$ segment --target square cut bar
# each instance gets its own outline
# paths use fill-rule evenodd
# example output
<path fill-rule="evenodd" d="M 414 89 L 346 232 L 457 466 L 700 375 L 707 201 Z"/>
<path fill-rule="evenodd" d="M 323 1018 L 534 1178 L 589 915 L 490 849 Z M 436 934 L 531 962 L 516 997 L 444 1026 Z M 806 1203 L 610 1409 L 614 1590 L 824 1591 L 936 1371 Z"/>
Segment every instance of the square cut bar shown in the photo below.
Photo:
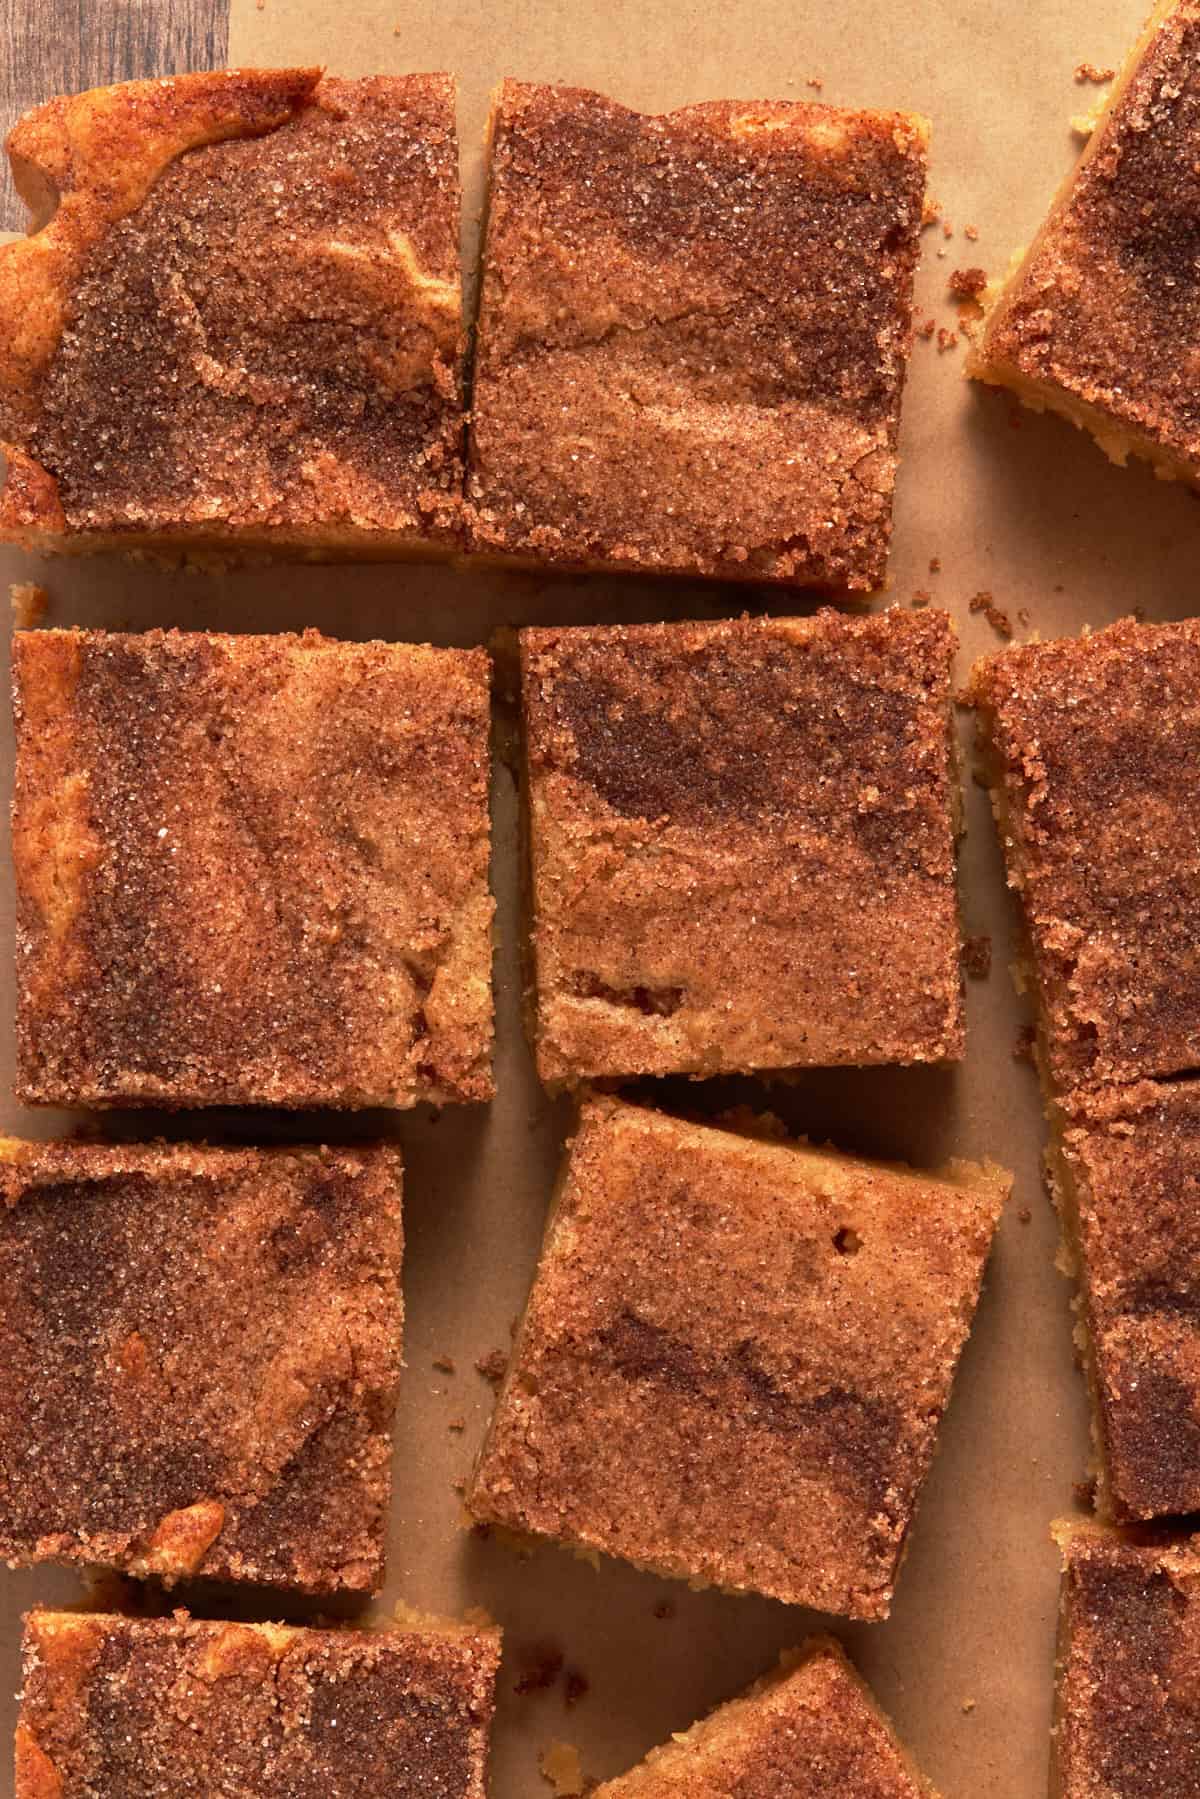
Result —
<path fill-rule="evenodd" d="M 386 1794 L 389 1799 L 485 1799 L 485 1774 L 501 1633 L 416 1619 L 399 1629 L 316 1629 L 193 1620 L 183 1611 L 166 1620 L 35 1609 L 25 1620 L 23 1688 L 17 1730 L 15 1799 L 209 1799 L 219 1793 L 255 1799 L 321 1799 L 323 1795 Z"/>
<path fill-rule="evenodd" d="M 546 1536 L 585 1552 L 605 1551 L 661 1573 L 862 1618 L 886 1617 L 912 1516 L 971 1321 L 1008 1176 L 996 1168 L 957 1163 L 938 1177 L 680 1120 L 608 1099 L 587 1100 L 568 1154 L 531 1296 L 467 1500 L 476 1519 Z"/>
<path fill-rule="evenodd" d="M 1070 1260 L 1080 1280 L 1080 1335 L 1092 1390 L 1102 1509 L 1123 1521 L 1200 1511 L 1200 1081 L 1189 1081 L 1083 1092 L 1064 1104 L 1052 1175 Z"/>
<path fill-rule="evenodd" d="M 869 1691 L 834 1640 L 814 1637 L 794 1654 L 783 1656 L 777 1670 L 685 1732 L 677 1734 L 626 1775 L 600 1785 L 592 1799 L 676 1799 L 683 1792 L 696 1799 L 800 1799 L 938 1799 L 934 1790 L 918 1773 Z"/>
<path fill-rule="evenodd" d="M 1009 883 L 1019 894 L 1027 938 L 1028 973 L 1039 1009 L 1039 1050 L 1049 1087 L 1063 1097 L 1079 1086 L 1176 1075 L 1200 1068 L 1200 717 L 1200 620 L 1150 626 L 1123 620 L 1096 634 L 1009 649 L 976 665 L 970 685 L 980 717 L 986 768 L 1005 849 Z"/>
<path fill-rule="evenodd" d="M 0 502 L 0 536 L 40 551 L 149 546 L 178 553 L 202 546 L 389 556 L 453 549 L 461 526 L 463 417 L 459 368 L 462 338 L 455 83 L 443 74 L 339 80 L 295 69 L 204 73 L 116 86 L 53 100 L 22 118 L 7 140 L 16 183 L 30 205 L 35 236 L 0 247 L 0 442 L 10 467 Z"/>
<path fill-rule="evenodd" d="M 485 653 L 320 638 L 39 631 L 14 636 L 17 755 L 14 834 L 18 919 L 18 1093 L 26 1103 L 319 1106 L 357 1107 L 490 1098 L 492 1022 L 488 788 L 489 662 Z"/>
<path fill-rule="evenodd" d="M 951 743 L 952 623 L 942 612 L 848 617 L 826 610 L 811 618 L 524 631 L 522 650 L 537 1056 L 540 1074 L 550 1084 L 645 1073 L 707 1073 L 819 1065 L 937 1062 L 963 1055 L 963 1026 L 954 843 L 958 795 Z"/>
<path fill-rule="evenodd" d="M 505 82 L 492 116 L 490 191 L 470 437 L 468 496 L 476 550 L 578 568 L 619 568 L 866 590 L 882 585 L 890 533 L 901 395 L 911 341 L 911 301 L 925 186 L 927 121 L 908 113 L 856 112 L 797 102 L 715 102 L 648 117 L 585 90 Z"/>
<path fill-rule="evenodd" d="M 48 1560 L 104 1565 L 169 1581 L 198 1574 L 324 1592 L 376 1590 L 382 1582 L 395 1394 L 401 1354 L 401 1163 L 394 1149 L 219 1150 L 204 1147 L 18 1143 L 0 1141 L 0 1554 L 11 1565 Z"/>
<path fill-rule="evenodd" d="M 1057 1708 L 1051 1788 L 1054 1799 L 1193 1799 L 1200 1790 L 1200 1734 L 1196 1719 L 1196 1670 L 1200 1660 L 1200 1539 L 1134 1541 L 1098 1527 L 1061 1524 L 1055 1530 L 1064 1558 L 1060 1621 Z"/>
<path fill-rule="evenodd" d="M 1200 268 L 1195 254 L 1200 216 L 1200 6 L 1195 0 L 1172 0 L 1156 9 L 1091 136 L 1086 150 L 1026 256 L 1000 292 L 968 369 L 977 379 L 1011 389 L 1035 410 L 1051 409 L 1089 432 L 1114 461 L 1123 465 L 1130 455 L 1148 459 L 1160 476 L 1200 482 Z"/>

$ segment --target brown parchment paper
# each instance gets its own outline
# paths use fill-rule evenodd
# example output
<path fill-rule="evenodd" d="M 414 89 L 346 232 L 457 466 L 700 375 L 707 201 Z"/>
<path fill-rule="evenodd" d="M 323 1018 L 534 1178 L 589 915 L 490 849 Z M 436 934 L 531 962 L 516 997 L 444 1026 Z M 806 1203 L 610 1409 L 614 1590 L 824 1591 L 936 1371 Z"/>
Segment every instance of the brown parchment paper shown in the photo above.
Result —
<path fill-rule="evenodd" d="M 969 983 L 969 1060 L 956 1071 L 818 1073 L 789 1088 L 737 1087 L 817 1138 L 930 1166 L 952 1155 L 995 1156 L 1017 1177 L 889 1623 L 839 1630 L 944 1799 L 1022 1799 L 1045 1792 L 1057 1571 L 1047 1525 L 1070 1507 L 1089 1455 L 1082 1384 L 1072 1366 L 1068 1287 L 1053 1268 L 1056 1235 L 1040 1182 L 1041 1112 L 1031 1069 L 1013 1054 L 1024 1019 L 1007 973 L 1011 920 L 985 797 L 968 779 L 961 882 L 967 932 L 991 934 L 996 951 L 990 979 Z M 519 1026 L 514 781 L 497 760 L 494 879 L 499 899 L 499 1099 L 488 1109 L 307 1125 L 307 1135 L 386 1129 L 400 1135 L 407 1160 L 407 1366 L 400 1407 L 386 1608 L 397 1598 L 444 1612 L 484 1605 L 507 1630 L 491 1781 L 494 1799 L 542 1794 L 537 1754 L 556 1738 L 578 1744 L 586 1774 L 607 1778 L 754 1677 L 821 1619 L 766 1601 L 692 1592 L 610 1562 L 596 1570 L 547 1545 L 527 1559 L 463 1532 L 454 1482 L 468 1470 L 493 1397 L 472 1364 L 508 1339 L 527 1290 L 567 1113 L 540 1096 Z M 836 103 L 915 107 L 934 119 L 932 188 L 954 230 L 926 232 L 917 315 L 956 328 L 946 277 L 958 266 L 1000 268 L 1033 230 L 1076 151 L 1067 122 L 1098 94 L 1072 78 L 1078 64 L 1117 62 L 1140 25 L 1146 0 L 843 0 L 823 8 L 795 0 L 548 0 L 489 6 L 474 0 L 233 0 L 230 60 L 247 63 L 321 62 L 343 74 L 447 68 L 459 73 L 469 246 L 476 236 L 486 95 L 502 74 L 596 86 L 647 110 L 723 95 L 751 99 L 815 95 Z M 908 604 L 919 589 L 957 616 L 963 667 L 999 640 L 969 599 L 986 589 L 1021 637 L 1071 633 L 1140 607 L 1155 619 L 1196 611 L 1200 513 L 1189 493 L 1113 467 L 1069 426 L 1027 414 L 961 380 L 963 342 L 939 354 L 936 340 L 917 342 L 909 380 L 889 603 Z M 314 625 L 334 635 L 477 643 L 503 625 L 697 616 L 764 605 L 761 595 L 676 583 L 536 578 L 405 567 L 258 569 L 217 578 L 116 562 L 41 565 L 15 554 L 0 558 L 0 581 L 41 579 L 51 593 L 50 624 L 274 630 Z M 11 1740 L 20 1613 L 32 1602 L 73 1601 L 81 1592 L 75 1576 L 49 1568 L 0 1575 L 0 1737 Z M 10 869 L 0 858 L 0 1127 L 49 1135 L 71 1120 L 21 1111 L 7 1096 L 12 1044 Z M 519 1697 L 513 1685 L 551 1649 L 588 1680 L 588 1694 L 568 1712 L 561 1685 Z M 9 790 L 12 731 L 0 728 L 0 787 Z M 176 1136 L 230 1122 L 187 1120 L 168 1126 Z M 771 609 L 806 608 L 772 595 Z M 162 1128 L 145 1116 L 126 1129 Z"/>

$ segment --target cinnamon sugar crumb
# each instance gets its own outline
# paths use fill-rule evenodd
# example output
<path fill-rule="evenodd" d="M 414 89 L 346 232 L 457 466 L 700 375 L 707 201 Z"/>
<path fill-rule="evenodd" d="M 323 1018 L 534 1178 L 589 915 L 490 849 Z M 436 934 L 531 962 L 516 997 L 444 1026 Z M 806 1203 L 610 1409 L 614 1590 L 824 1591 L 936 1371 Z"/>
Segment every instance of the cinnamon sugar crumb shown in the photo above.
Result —
<path fill-rule="evenodd" d="M 937 343 L 939 354 L 944 353 L 955 348 L 959 342 L 957 333 L 944 327 L 937 330 Z"/>
<path fill-rule="evenodd" d="M 969 224 L 964 227 L 964 235 L 969 241 L 974 242 L 978 240 L 979 236 L 979 230 L 977 226 L 973 224 Z"/>
<path fill-rule="evenodd" d="M 457 1368 L 454 1361 L 449 1355 L 439 1355 L 433 1359 L 432 1366 L 437 1371 L 449 1375 L 455 1374 Z"/>
<path fill-rule="evenodd" d="M 953 236 L 953 227 L 951 223 L 948 219 L 943 219 L 942 224 L 942 229 L 944 238 L 948 239 Z"/>
<path fill-rule="evenodd" d="M 928 605 L 931 601 L 932 595 L 926 590 L 922 589 L 918 589 L 913 592 L 911 603 L 912 609 L 919 609 Z"/>
<path fill-rule="evenodd" d="M 1101 85 L 1111 82 L 1115 75 L 1115 68 L 1111 67 L 1101 68 L 1089 62 L 1081 62 L 1074 71 L 1074 80 L 1079 84 L 1091 83 Z"/>
<path fill-rule="evenodd" d="M 942 565 L 941 558 L 935 555 L 930 558 L 929 563 L 929 571 L 932 575 L 941 572 Z"/>
<path fill-rule="evenodd" d="M 989 624 L 998 635 L 1006 639 L 1012 637 L 1012 623 L 1007 613 L 995 605 L 992 593 L 985 590 L 974 595 L 969 602 L 969 612 L 974 615 L 982 613 Z"/>
<path fill-rule="evenodd" d="M 805 85 L 816 92 L 822 92 L 824 83 L 822 78 L 814 75 L 807 78 Z"/>
<path fill-rule="evenodd" d="M 460 1433 L 466 1430 L 466 1421 L 465 1417 L 460 1416 L 449 1421 L 447 1428 L 452 1432 Z"/>
<path fill-rule="evenodd" d="M 675 1606 L 670 1600 L 662 1599 L 655 1605 L 653 1614 L 656 1619 L 662 1621 L 673 1619 L 675 1615 Z"/>
<path fill-rule="evenodd" d="M 974 301 L 986 289 L 988 281 L 987 273 L 982 267 L 973 266 L 966 268 L 953 270 L 948 279 L 948 289 L 955 298 Z"/>
<path fill-rule="evenodd" d="M 1020 1223 L 1027 1226 L 1031 1221 L 1032 1217 L 1032 1211 L 1027 1205 L 1021 1207 L 1018 1211 L 1017 1216 Z"/>
<path fill-rule="evenodd" d="M 939 221 L 941 214 L 941 203 L 931 196 L 927 196 L 923 203 L 922 219 L 921 224 L 924 231 Z"/>
<path fill-rule="evenodd" d="M 926 318 L 923 324 L 916 328 L 916 335 L 927 340 L 933 337 L 936 327 L 936 319 L 931 315 Z"/>
<path fill-rule="evenodd" d="M 497 1385 L 504 1379 L 508 1366 L 508 1355 L 498 1347 L 476 1361 L 475 1366 L 477 1372 L 491 1384 Z"/>
<path fill-rule="evenodd" d="M 977 1701 L 972 1697 L 965 1697 L 961 1703 L 961 1709 L 964 1714 L 970 1714 L 976 1707 Z"/>

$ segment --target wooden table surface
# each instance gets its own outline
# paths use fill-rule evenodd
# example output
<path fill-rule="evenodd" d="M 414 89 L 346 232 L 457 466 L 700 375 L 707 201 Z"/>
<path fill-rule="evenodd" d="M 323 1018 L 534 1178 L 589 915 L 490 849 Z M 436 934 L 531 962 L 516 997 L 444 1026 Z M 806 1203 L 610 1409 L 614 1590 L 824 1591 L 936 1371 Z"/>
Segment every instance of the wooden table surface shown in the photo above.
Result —
<path fill-rule="evenodd" d="M 25 110 L 49 96 L 129 79 L 220 66 L 227 57 L 230 0 L 0 0 L 0 122 L 6 132 Z M 26 211 L 13 190 L 5 158 L 0 213 L 0 230 L 24 230 Z"/>

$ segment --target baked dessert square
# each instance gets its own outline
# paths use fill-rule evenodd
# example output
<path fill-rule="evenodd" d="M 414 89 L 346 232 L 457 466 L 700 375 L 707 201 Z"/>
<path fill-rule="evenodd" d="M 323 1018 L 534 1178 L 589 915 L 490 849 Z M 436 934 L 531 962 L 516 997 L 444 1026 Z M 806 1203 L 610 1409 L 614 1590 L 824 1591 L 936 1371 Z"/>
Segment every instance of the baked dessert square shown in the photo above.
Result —
<path fill-rule="evenodd" d="M 199 1575 L 325 1592 L 376 1590 L 382 1582 L 395 1398 L 401 1351 L 401 1162 L 394 1149 L 231 1150 L 179 1145 L 112 1147 L 86 1142 L 25 1143 L 3 1138 L 0 1150 L 0 1556 L 12 1566 L 46 1560 L 102 1565 L 167 1581 Z"/>
<path fill-rule="evenodd" d="M 539 1072 L 551 1085 L 635 1074 L 696 1074 L 817 1065 L 938 1062 L 961 1057 L 964 1045 L 955 859 L 958 794 L 951 744 L 952 622 L 941 612 L 845 616 L 827 609 L 810 618 L 525 630 L 521 637 L 532 926 L 534 1032 Z"/>
<path fill-rule="evenodd" d="M 0 537 L 41 552 L 149 547 L 175 553 L 212 548 L 326 556 L 446 553 L 459 542 L 463 484 L 462 332 L 455 85 L 445 74 L 339 80 L 313 69 L 216 71 L 127 84 L 54 99 L 23 117 L 7 139 L 16 185 L 31 207 L 31 236 L 0 248 L 0 442 L 10 471 L 0 499 Z"/>
<path fill-rule="evenodd" d="M 834 1640 L 814 1637 L 792 1655 L 782 1657 L 778 1670 L 657 1750 L 628 1775 L 600 1785 L 593 1799 L 672 1799 L 684 1792 L 698 1799 L 774 1799 L 784 1792 L 792 1799 L 938 1799 L 933 1789 L 918 1773 L 871 1694 Z"/>
<path fill-rule="evenodd" d="M 1035 410 L 1050 409 L 1089 432 L 1112 460 L 1123 465 L 1130 455 L 1147 459 L 1161 477 L 1200 481 L 1200 407 L 1195 376 L 1200 359 L 1200 275 L 1194 250 L 1200 219 L 1200 9 L 1195 0 L 1169 0 L 1157 7 L 1090 136 L 1086 149 L 1032 246 L 998 294 L 968 368 L 978 380 L 1008 388 Z"/>
<path fill-rule="evenodd" d="M 18 1096 L 27 1103 L 363 1107 L 491 1097 L 491 899 L 488 886 L 489 660 L 484 652 L 294 636 L 34 631 L 13 637 L 17 748 L 13 829 L 18 941 Z"/>
<path fill-rule="evenodd" d="M 504 82 L 491 119 L 490 188 L 470 431 L 468 493 L 473 548 L 483 553 L 581 569 L 612 568 L 866 590 L 882 586 L 890 535 L 900 402 L 912 336 L 911 299 L 923 209 L 928 123 L 912 113 L 851 111 L 798 102 L 715 102 L 648 117 L 586 90 Z"/>
<path fill-rule="evenodd" d="M 95 1794 L 153 1799 L 204 1799 L 231 1792 L 252 1799 L 377 1792 L 402 1799 L 485 1799 L 485 1773 L 500 1645 L 500 1631 L 413 1619 L 396 1629 L 314 1629 L 194 1620 L 184 1611 L 156 1620 L 38 1609 L 25 1619 L 23 1688 L 17 1730 L 15 1799 L 89 1799 Z"/>
<path fill-rule="evenodd" d="M 1138 1541 L 1093 1527 L 1064 1524 L 1055 1529 L 1064 1558 L 1052 1792 L 1058 1799 L 1190 1799 L 1200 1788 L 1200 1736 L 1196 1722 L 1196 1669 L 1200 1651 L 1200 1537 Z"/>
<path fill-rule="evenodd" d="M 1080 1335 L 1091 1384 L 1103 1511 L 1124 1521 L 1200 1511 L 1200 1116 L 1200 1081 L 1185 1081 L 1086 1091 L 1065 1102 L 1051 1173 L 1062 1215 L 1069 1260 L 1080 1280 Z"/>
<path fill-rule="evenodd" d="M 981 724 L 985 764 L 1005 848 L 1009 882 L 1020 898 L 1027 940 L 1027 974 L 1038 1004 L 1039 1055 L 1051 1087 L 1063 1096 L 1080 1086 L 1176 1075 L 1200 1068 L 1200 941 L 1194 924 L 1200 899 L 1200 621 L 1141 625 L 1127 619 L 1091 635 L 1011 648 L 976 665 L 970 686 Z"/>
<path fill-rule="evenodd" d="M 746 1132 L 701 1125 L 607 1098 L 588 1099 L 569 1147 L 536 1278 L 467 1499 L 476 1520 L 553 1538 L 583 1552 L 606 1551 L 655 1572 L 861 1618 L 884 1618 L 959 1356 L 967 1335 L 1009 1177 L 996 1167 L 957 1164 L 934 1177 Z"/>

